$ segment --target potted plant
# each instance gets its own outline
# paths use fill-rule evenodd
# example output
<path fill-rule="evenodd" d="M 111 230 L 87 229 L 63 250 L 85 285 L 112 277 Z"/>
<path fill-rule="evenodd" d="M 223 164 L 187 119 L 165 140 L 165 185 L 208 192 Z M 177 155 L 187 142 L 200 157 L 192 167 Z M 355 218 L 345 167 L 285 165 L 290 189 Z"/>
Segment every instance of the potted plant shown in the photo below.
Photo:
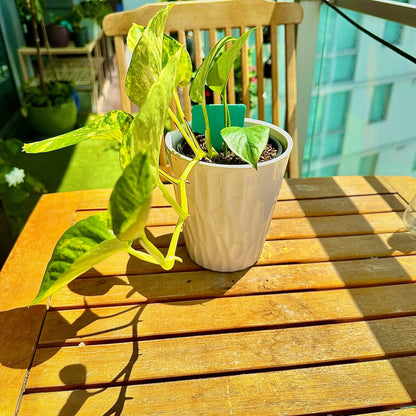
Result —
<path fill-rule="evenodd" d="M 26 117 L 29 124 L 33 131 L 39 135 L 51 137 L 70 131 L 75 127 L 77 119 L 77 110 L 74 98 L 74 84 L 70 81 L 52 81 L 44 83 L 44 86 L 27 84 L 22 87 L 23 99 L 22 114 Z"/>
<path fill-rule="evenodd" d="M 74 7 L 68 17 L 68 20 L 71 25 L 72 36 L 75 46 L 80 47 L 84 46 L 88 41 L 88 29 L 82 25 L 82 20 L 83 22 L 84 16 L 83 11 L 81 5 L 79 5 Z"/>
<path fill-rule="evenodd" d="M 105 0 L 84 0 L 78 5 L 84 17 L 84 24 L 87 28 L 89 41 L 91 41 L 97 37 L 102 24 L 102 21 L 105 15 L 110 13 L 113 11 L 111 5 Z"/>
<path fill-rule="evenodd" d="M 56 17 L 46 26 L 46 30 L 49 42 L 52 47 L 61 48 L 67 47 L 70 39 L 70 33 L 65 21 L 63 21 L 62 17 Z"/>
<path fill-rule="evenodd" d="M 39 75 L 37 84 L 30 83 L 23 86 L 22 107 L 22 114 L 26 117 L 33 131 L 38 134 L 44 136 L 54 136 L 68 131 L 73 129 L 76 123 L 77 113 L 76 105 L 74 99 L 75 92 L 73 83 L 68 81 L 55 81 L 45 82 L 44 67 L 40 49 L 40 45 L 36 21 L 36 13 L 35 0 L 30 0 L 32 15 L 32 22 L 35 35 L 36 46 L 37 52 L 36 57 Z M 46 46 L 49 47 L 48 39 L 46 35 L 45 40 Z M 40 21 L 44 26 L 43 16 Z"/>
<path fill-rule="evenodd" d="M 94 123 L 72 132 L 50 139 L 24 145 L 24 152 L 35 153 L 55 150 L 90 139 L 113 139 L 119 143 L 122 172 L 113 189 L 107 211 L 80 221 L 68 229 L 58 241 L 47 268 L 39 292 L 31 304 L 42 301 L 96 264 L 118 251 L 123 251 L 142 260 L 157 264 L 166 269 L 171 269 L 178 258 L 175 253 L 182 226 L 189 216 L 188 207 L 193 196 L 187 194 L 188 180 L 200 181 L 191 175 L 195 168 L 209 164 L 200 161 L 207 157 L 215 157 L 216 151 L 211 139 L 210 123 L 206 123 L 206 136 L 207 150 L 202 149 L 191 127 L 184 118 L 176 88 L 188 84 L 192 76 L 192 66 L 190 58 L 183 45 L 163 33 L 164 25 L 171 6 L 167 6 L 156 13 L 145 29 L 135 24 L 130 30 L 126 41 L 133 52 L 126 78 L 126 89 L 130 98 L 141 110 L 134 116 L 122 111 L 113 111 L 102 116 Z M 205 79 L 210 86 L 224 93 L 224 80 L 248 35 L 238 39 L 228 37 L 218 43 L 209 54 L 194 80 L 195 86 L 191 89 L 195 99 L 204 88 Z M 258 169 L 248 166 L 243 170 L 251 171 L 254 176 L 263 169 L 263 163 L 256 163 L 269 138 L 269 126 L 264 123 L 254 126 L 255 121 L 245 120 L 246 126 L 228 127 L 222 133 L 228 148 L 227 152 L 232 152 L 247 160 Z M 165 255 L 146 237 L 145 226 L 151 204 L 152 192 L 157 186 L 179 216 Z M 166 114 L 171 116 L 193 153 L 192 158 L 185 159 L 183 171 L 173 176 L 159 169 L 159 156 Z M 291 138 L 278 128 L 270 135 L 283 144 L 284 152 L 278 158 L 285 164 L 291 148 Z M 270 162 L 266 162 L 266 175 L 275 175 L 267 179 L 275 182 L 278 189 L 278 178 L 284 174 L 285 166 L 269 170 Z M 250 184 L 254 181 L 250 177 L 241 191 L 244 197 L 259 191 Z M 162 181 L 161 176 L 177 187 L 178 199 L 173 198 Z M 170 149 L 173 168 L 176 172 L 173 154 L 179 153 L 172 138 L 171 147 L 168 138 L 166 143 Z M 229 107 L 224 100 L 225 126 L 230 124 L 233 111 L 228 111 Z M 270 214 L 257 208 L 257 212 L 249 214 L 264 216 L 262 223 L 268 223 Z M 212 110 L 207 109 L 202 98 L 200 107 L 205 121 Z M 169 107 L 173 96 L 178 105 L 177 115 Z M 137 250 L 131 246 L 135 239 L 143 247 Z M 242 175 L 242 170 L 238 168 L 237 175 Z M 225 51 L 225 44 L 232 45 Z M 233 251 L 232 246 L 223 249 Z M 214 210 L 209 214 L 217 214 Z"/>

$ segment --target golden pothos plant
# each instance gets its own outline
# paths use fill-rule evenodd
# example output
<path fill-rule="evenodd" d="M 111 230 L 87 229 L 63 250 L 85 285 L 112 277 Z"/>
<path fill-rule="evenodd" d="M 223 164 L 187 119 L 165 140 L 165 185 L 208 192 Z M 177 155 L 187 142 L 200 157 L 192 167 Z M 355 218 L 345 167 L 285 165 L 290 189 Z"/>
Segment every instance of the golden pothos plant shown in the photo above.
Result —
<path fill-rule="evenodd" d="M 123 111 L 112 111 L 102 116 L 95 122 L 77 130 L 49 139 L 24 145 L 23 150 L 28 153 L 48 152 L 93 139 L 114 140 L 120 144 L 119 158 L 122 172 L 113 189 L 107 211 L 82 220 L 70 227 L 58 241 L 45 272 L 39 292 L 31 304 L 41 302 L 74 279 L 101 261 L 117 252 L 124 251 L 142 260 L 159 265 L 165 269 L 171 269 L 176 261 L 182 261 L 175 254 L 180 232 L 188 213 L 185 183 L 189 173 L 195 164 L 207 155 L 200 147 L 189 124 L 185 119 L 176 88 L 188 86 L 192 76 L 192 64 L 188 53 L 182 44 L 164 33 L 164 26 L 172 4 L 157 12 L 146 27 L 134 24 L 128 33 L 127 44 L 133 55 L 126 76 L 126 89 L 129 99 L 138 106 L 139 111 L 135 116 Z M 227 147 L 256 168 L 258 159 L 268 140 L 268 128 L 260 126 L 248 128 L 231 126 L 226 97 L 226 86 L 229 74 L 242 46 L 250 34 L 251 30 L 238 39 L 227 37 L 220 40 L 211 51 L 197 72 L 190 90 L 191 99 L 202 105 L 206 118 L 204 89 L 205 85 L 222 94 L 225 114 L 225 124 L 222 137 Z M 159 169 L 159 159 L 165 119 L 168 113 L 196 155 L 178 179 Z M 156 186 L 160 189 L 167 201 L 176 211 L 178 218 L 167 253 L 163 254 L 146 236 L 145 226 L 151 205 L 152 194 Z M 180 187 L 179 203 L 170 195 L 160 176 Z M 216 153 L 210 144 L 209 121 L 206 119 L 208 148 L 208 155 Z M 169 107 L 173 96 L 178 109 L 176 115 Z M 138 250 L 132 247 L 133 240 L 138 240 L 142 249 Z M 225 44 L 231 44 L 226 50 Z"/>

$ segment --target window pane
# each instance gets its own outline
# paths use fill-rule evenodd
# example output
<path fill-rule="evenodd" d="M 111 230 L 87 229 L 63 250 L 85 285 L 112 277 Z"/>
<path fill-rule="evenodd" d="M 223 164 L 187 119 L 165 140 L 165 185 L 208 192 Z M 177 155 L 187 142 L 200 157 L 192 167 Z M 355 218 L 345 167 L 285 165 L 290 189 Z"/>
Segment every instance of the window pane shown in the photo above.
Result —
<path fill-rule="evenodd" d="M 341 129 L 344 126 L 345 122 L 348 105 L 349 92 L 337 92 L 329 95 L 327 100 L 328 104 L 326 107 L 326 118 L 325 131 L 329 131 Z"/>
<path fill-rule="evenodd" d="M 323 146 L 322 157 L 327 157 L 341 154 L 344 136 L 343 134 L 337 134 L 333 135 L 327 135 L 323 141 Z"/>
<path fill-rule="evenodd" d="M 335 50 L 340 51 L 353 49 L 356 47 L 357 39 L 357 30 L 351 30 L 351 24 L 347 21 L 341 18 L 337 18 L 337 28 L 335 44 Z M 350 12 L 349 15 L 353 20 L 358 21 L 358 12 Z"/>
<path fill-rule="evenodd" d="M 383 84 L 375 87 L 373 91 L 369 119 L 369 123 L 385 120 L 391 93 L 392 84 Z"/>
<path fill-rule="evenodd" d="M 383 38 L 387 41 L 394 44 L 397 44 L 401 42 L 402 32 L 402 25 L 395 22 L 390 21 L 386 21 L 384 31 Z"/>
<path fill-rule="evenodd" d="M 354 79 L 355 66 L 356 60 L 356 55 L 346 55 L 344 56 L 340 56 L 334 59 L 334 70 L 332 80 L 334 82 L 340 82 Z"/>
<path fill-rule="evenodd" d="M 358 170 L 358 174 L 363 175 L 371 175 L 375 173 L 376 163 L 377 165 L 378 154 L 375 154 L 371 155 L 365 156 L 360 159 L 359 169 Z"/>

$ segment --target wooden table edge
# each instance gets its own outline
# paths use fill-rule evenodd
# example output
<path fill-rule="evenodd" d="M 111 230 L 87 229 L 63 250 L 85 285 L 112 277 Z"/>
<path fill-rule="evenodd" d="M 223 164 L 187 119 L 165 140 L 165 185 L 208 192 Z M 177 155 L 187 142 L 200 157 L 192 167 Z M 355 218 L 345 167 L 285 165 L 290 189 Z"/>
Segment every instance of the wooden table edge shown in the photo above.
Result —
<path fill-rule="evenodd" d="M 55 244 L 62 234 L 72 223 L 75 211 L 79 203 L 80 195 L 79 191 L 59 194 L 46 194 L 41 197 L 15 244 L 0 273 L 0 324 L 1 328 L 0 337 L 1 350 L 0 355 L 0 377 L 2 389 L 2 397 L 0 401 L 0 414 L 4 416 L 15 415 L 19 406 L 21 393 L 23 392 L 28 368 L 32 360 L 38 338 L 47 309 L 46 303 L 29 308 L 27 306 L 36 294 L 40 285 L 46 265 L 53 251 Z M 20 282 L 20 286 L 16 286 L 16 282 Z"/>

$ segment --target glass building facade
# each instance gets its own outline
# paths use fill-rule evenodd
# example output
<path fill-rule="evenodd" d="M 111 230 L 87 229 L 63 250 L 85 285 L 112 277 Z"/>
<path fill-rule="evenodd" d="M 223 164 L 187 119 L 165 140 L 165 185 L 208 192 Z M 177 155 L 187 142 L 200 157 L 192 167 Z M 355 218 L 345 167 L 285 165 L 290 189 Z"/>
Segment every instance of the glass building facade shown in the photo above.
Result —
<path fill-rule="evenodd" d="M 350 175 L 357 174 L 416 175 L 416 65 L 362 32 L 329 7 L 322 4 L 314 75 L 314 82 L 310 107 L 302 176 L 314 176 Z M 416 56 L 416 29 L 388 21 L 350 11 L 342 10 L 348 16 L 368 30 L 412 55 Z"/>

